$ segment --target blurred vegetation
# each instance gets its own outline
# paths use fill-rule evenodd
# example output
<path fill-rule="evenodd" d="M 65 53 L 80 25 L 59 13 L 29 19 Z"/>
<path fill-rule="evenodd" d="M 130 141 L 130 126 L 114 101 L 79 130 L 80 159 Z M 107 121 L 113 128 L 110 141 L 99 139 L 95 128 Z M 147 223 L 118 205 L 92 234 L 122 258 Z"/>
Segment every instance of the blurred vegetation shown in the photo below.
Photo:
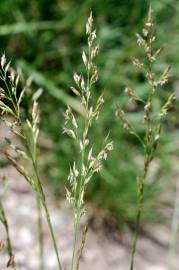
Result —
<path fill-rule="evenodd" d="M 101 51 L 97 62 L 100 72 L 100 80 L 96 91 L 104 92 L 105 104 L 101 117 L 93 130 L 93 136 L 100 145 L 103 134 L 110 130 L 110 136 L 114 141 L 114 150 L 106 164 L 104 169 L 91 185 L 88 195 L 88 199 L 91 203 L 108 209 L 121 220 L 132 221 L 136 218 L 136 190 L 135 179 L 141 163 L 140 156 L 140 146 L 133 138 L 125 134 L 115 116 L 116 103 L 123 107 L 127 100 L 122 90 L 126 84 L 135 88 L 144 98 L 148 89 L 144 78 L 137 73 L 131 64 L 132 58 L 140 54 L 136 45 L 135 33 L 140 31 L 149 6 L 149 1 L 145 0 L 105 0 L 101 1 L 89 0 L 37 0 L 26 1 L 22 0 L 1 0 L 0 5 L 0 47 L 1 53 L 6 52 L 7 56 L 20 67 L 26 76 L 32 75 L 34 82 L 34 91 L 39 87 L 44 87 L 44 94 L 41 100 L 42 133 L 41 144 L 42 163 L 44 176 L 49 182 L 57 195 L 64 194 L 64 188 L 69 170 L 69 164 L 75 154 L 75 149 L 70 140 L 62 134 L 62 130 L 64 119 L 63 114 L 68 103 L 81 113 L 79 104 L 70 93 L 69 88 L 73 83 L 72 79 L 74 71 L 81 71 L 81 52 L 85 42 L 85 22 L 90 9 L 93 10 Z M 150 0 L 156 19 L 159 44 L 164 44 L 165 50 L 160 62 L 156 67 L 157 72 L 161 70 L 165 64 L 172 64 L 172 77 L 171 84 L 156 99 L 156 110 L 164 101 L 168 90 L 170 91 L 177 86 L 179 65 L 179 58 L 177 58 L 177 46 L 179 39 L 179 2 L 175 0 Z M 157 155 L 162 161 L 152 180 L 148 182 L 145 198 L 146 210 L 142 218 L 155 218 L 158 201 L 158 194 L 162 188 L 159 179 L 165 175 L 169 168 L 168 155 L 172 152 L 176 152 L 176 147 L 170 142 L 175 140 L 178 123 L 177 109 L 170 116 L 170 121 L 166 122 L 166 133 L 162 137 L 161 147 Z M 141 120 L 136 107 L 129 103 L 127 109 L 130 117 L 137 123 Z"/>

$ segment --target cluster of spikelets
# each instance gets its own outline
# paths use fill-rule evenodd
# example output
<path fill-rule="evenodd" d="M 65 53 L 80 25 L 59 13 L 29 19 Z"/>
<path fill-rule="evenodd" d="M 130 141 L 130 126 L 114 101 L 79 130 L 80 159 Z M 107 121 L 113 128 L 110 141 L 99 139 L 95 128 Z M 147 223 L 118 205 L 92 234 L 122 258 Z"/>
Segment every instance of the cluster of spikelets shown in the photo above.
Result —
<path fill-rule="evenodd" d="M 98 70 L 94 62 L 100 48 L 95 44 L 96 32 L 93 26 L 93 20 L 91 12 L 86 25 L 86 29 L 88 50 L 82 52 L 82 59 L 85 69 L 85 74 L 74 74 L 75 87 L 71 87 L 72 92 L 76 95 L 83 107 L 84 111 L 84 118 L 81 122 L 69 105 L 65 113 L 65 125 L 63 132 L 72 138 L 78 147 L 79 160 L 75 160 L 70 168 L 70 172 L 68 177 L 69 183 L 66 189 L 67 199 L 73 210 L 74 239 L 70 270 L 78 270 L 80 260 L 85 242 L 87 231 L 87 225 L 85 226 L 80 241 L 79 232 L 79 227 L 81 219 L 85 212 L 85 194 L 87 186 L 92 177 L 102 169 L 103 162 L 106 160 L 109 153 L 113 148 L 113 143 L 108 140 L 108 136 L 104 139 L 103 146 L 98 154 L 95 150 L 95 143 L 90 136 L 90 131 L 94 122 L 97 121 L 104 101 L 103 96 L 99 96 L 95 104 L 93 100 L 93 93 L 95 84 L 98 79 Z M 24 96 L 30 87 L 30 78 L 26 83 L 22 89 L 19 72 L 14 71 L 4 54 L 1 59 L 0 76 L 2 88 L 0 88 L 0 107 L 2 114 L 2 118 L 5 123 L 10 129 L 21 141 L 20 146 L 15 145 L 8 139 L 6 139 L 9 145 L 16 153 L 16 158 L 9 153 L 5 152 L 6 157 L 23 176 L 31 186 L 37 197 L 37 206 L 39 217 L 38 222 L 40 250 L 41 258 L 40 269 L 44 270 L 43 257 L 43 249 L 41 215 L 41 206 L 45 213 L 49 229 L 52 239 L 58 263 L 58 269 L 62 270 L 56 239 L 54 234 L 50 216 L 38 170 L 38 156 L 39 110 L 37 101 L 43 90 L 38 90 L 32 97 L 32 105 L 26 114 L 21 105 Z M 137 34 L 137 43 L 144 52 L 145 61 L 141 61 L 135 57 L 132 62 L 137 69 L 145 75 L 149 88 L 148 95 L 145 100 L 136 94 L 134 90 L 129 87 L 125 87 L 125 92 L 132 101 L 143 105 L 143 125 L 145 128 L 145 134 L 143 137 L 135 131 L 133 125 L 128 119 L 124 111 L 118 108 L 116 114 L 120 119 L 124 127 L 128 132 L 136 137 L 143 148 L 144 156 L 143 172 L 137 177 L 138 208 L 136 230 L 132 248 L 130 270 L 133 270 L 134 264 L 134 259 L 141 216 L 143 206 L 145 182 L 150 164 L 154 157 L 158 146 L 160 137 L 162 120 L 172 105 L 175 99 L 175 94 L 170 95 L 166 102 L 157 113 L 153 111 L 153 103 L 155 96 L 160 88 L 168 82 L 169 78 L 169 67 L 167 67 L 159 77 L 155 72 L 153 64 L 158 58 L 162 51 L 162 48 L 155 49 L 154 43 L 156 39 L 156 34 L 151 9 L 149 9 L 148 17 L 141 35 Z M 2 205 L 0 205 L 0 219 L 4 226 L 7 222 Z M 30 165 L 25 168 L 20 164 L 19 160 L 26 160 Z M 11 249 L 11 254 L 10 258 L 13 258 Z"/>
<path fill-rule="evenodd" d="M 30 88 L 31 81 L 29 78 L 26 82 L 24 87 L 22 88 L 20 81 L 20 72 L 16 72 L 11 66 L 9 61 L 8 63 L 4 54 L 1 58 L 0 75 L 1 82 L 0 95 L 1 99 L 0 101 L 1 115 L 1 119 L 5 122 L 6 126 L 10 129 L 13 134 L 20 139 L 21 143 L 20 145 L 13 144 L 9 138 L 5 138 L 9 146 L 14 154 L 11 154 L 6 151 L 5 154 L 7 158 L 13 165 L 17 170 L 27 181 L 32 187 L 40 201 L 40 196 L 42 199 L 42 192 L 40 192 L 40 184 L 36 176 L 35 178 L 35 173 L 31 174 L 28 172 L 32 171 L 24 167 L 19 161 L 22 160 L 26 160 L 26 162 L 29 162 L 32 167 L 35 168 L 37 160 L 37 143 L 39 131 L 38 125 L 39 121 L 39 113 L 37 100 L 41 93 L 41 90 L 36 92 L 32 99 L 32 108 L 28 114 L 27 118 L 22 108 L 21 103 L 25 94 Z M 1 203 L 1 210 L 3 214 L 5 222 L 3 223 L 6 229 L 7 234 L 8 233 L 6 226 L 8 226 L 5 218 L 5 214 Z M 8 244 L 10 249 L 9 256 L 12 252 L 12 245 Z"/>
<path fill-rule="evenodd" d="M 28 112 L 26 113 L 21 103 L 25 94 L 30 90 L 31 81 L 30 77 L 26 82 L 23 88 L 20 79 L 20 72 L 16 72 L 7 61 L 4 54 L 1 59 L 0 76 L 2 88 L 0 88 L 0 94 L 1 98 L 0 102 L 1 114 L 1 118 L 14 135 L 16 135 L 21 142 L 19 145 L 12 143 L 10 139 L 6 137 L 6 141 L 11 149 L 15 152 L 16 156 L 11 154 L 6 151 L 5 154 L 7 158 L 13 165 L 16 169 L 26 180 L 31 186 L 37 198 L 38 220 L 38 233 L 40 245 L 41 260 L 41 269 L 43 269 L 43 258 L 41 213 L 41 208 L 42 206 L 46 215 L 47 221 L 58 260 L 59 262 L 59 257 L 52 226 L 50 216 L 46 202 L 45 195 L 42 186 L 38 171 L 37 150 L 37 144 L 39 132 L 39 109 L 37 101 L 43 91 L 40 89 L 31 96 L 31 101 L 29 104 Z M 28 165 L 25 167 L 20 163 L 24 159 Z"/>
<path fill-rule="evenodd" d="M 79 263 L 79 260 L 76 261 L 76 265 L 74 267 L 76 254 L 76 247 L 78 239 L 79 224 L 82 216 L 85 212 L 85 208 L 84 199 L 86 186 L 93 176 L 95 172 L 99 172 L 102 168 L 103 160 L 107 159 L 108 154 L 113 148 L 112 142 L 107 142 L 108 138 L 106 137 L 104 141 L 103 147 L 99 153 L 95 155 L 94 153 L 95 141 L 91 141 L 89 138 L 90 129 L 94 121 L 98 119 L 101 107 L 104 102 L 103 96 L 99 96 L 95 105 L 93 104 L 92 99 L 94 89 L 94 85 L 97 81 L 98 77 L 98 73 L 97 66 L 93 63 L 99 51 L 99 47 L 95 45 L 96 32 L 93 28 L 93 18 L 91 12 L 86 25 L 86 31 L 88 42 L 88 52 L 82 51 L 82 59 L 86 70 L 85 74 L 79 74 L 75 73 L 73 77 L 76 85 L 75 87 L 71 87 L 71 89 L 79 99 L 84 108 L 85 114 L 84 120 L 81 126 L 79 125 L 77 117 L 75 116 L 70 107 L 68 107 L 65 113 L 65 125 L 63 132 L 73 138 L 78 146 L 80 158 L 79 166 L 77 166 L 75 161 L 70 169 L 70 173 L 68 179 L 70 183 L 70 189 L 67 189 L 67 199 L 70 203 L 73 209 L 74 215 L 74 242 L 71 266 L 71 270 L 76 269 Z"/>
<path fill-rule="evenodd" d="M 130 270 L 133 270 L 134 266 L 134 258 L 141 216 L 143 206 L 144 194 L 145 182 L 150 164 L 155 156 L 157 148 L 158 147 L 160 138 L 162 121 L 163 119 L 171 108 L 175 100 L 175 94 L 171 94 L 165 104 L 160 108 L 158 112 L 154 112 L 153 107 L 153 103 L 158 91 L 168 82 L 169 78 L 169 72 L 170 68 L 166 67 L 163 72 L 159 77 L 155 71 L 154 64 L 163 50 L 162 46 L 161 48 L 155 49 L 156 33 L 155 25 L 153 20 L 152 9 L 150 8 L 148 13 L 148 17 L 146 22 L 143 27 L 142 34 L 136 34 L 138 46 L 141 48 L 144 54 L 145 60 L 143 61 L 137 58 L 132 59 L 132 64 L 144 75 L 148 84 L 149 91 L 146 99 L 145 100 L 136 94 L 134 90 L 129 87 L 126 87 L 125 90 L 126 95 L 134 102 L 142 104 L 143 110 L 143 121 L 142 125 L 145 129 L 145 133 L 143 137 L 138 133 L 135 130 L 132 124 L 128 119 L 124 111 L 119 108 L 116 113 L 120 119 L 124 127 L 128 132 L 136 137 L 143 148 L 143 153 L 144 161 L 142 173 L 137 178 L 138 211 L 137 215 L 136 232 L 134 238 L 132 250 Z"/>
<path fill-rule="evenodd" d="M 27 172 L 29 171 L 17 162 L 17 158 L 23 159 L 31 162 L 34 167 L 37 159 L 37 143 L 39 131 L 38 125 L 39 121 L 39 112 L 37 100 L 41 94 L 41 90 L 40 89 L 33 95 L 32 100 L 32 108 L 30 111 L 29 116 L 26 117 L 21 106 L 20 106 L 25 93 L 29 89 L 30 85 L 30 79 L 27 80 L 25 86 L 22 90 L 19 82 L 20 76 L 10 65 L 10 62 L 7 62 L 4 54 L 1 59 L 1 63 L 0 78 L 2 82 L 3 86 L 0 90 L 1 99 L 0 103 L 1 113 L 1 118 L 5 123 L 8 128 L 20 139 L 22 143 L 20 146 L 13 144 L 9 138 L 5 138 L 10 147 L 15 151 L 17 155 L 16 160 L 13 156 L 6 152 L 5 153 L 7 157 L 13 164 L 16 168 L 26 179 L 35 191 L 39 190 L 38 183 L 37 179 L 36 179 Z"/>

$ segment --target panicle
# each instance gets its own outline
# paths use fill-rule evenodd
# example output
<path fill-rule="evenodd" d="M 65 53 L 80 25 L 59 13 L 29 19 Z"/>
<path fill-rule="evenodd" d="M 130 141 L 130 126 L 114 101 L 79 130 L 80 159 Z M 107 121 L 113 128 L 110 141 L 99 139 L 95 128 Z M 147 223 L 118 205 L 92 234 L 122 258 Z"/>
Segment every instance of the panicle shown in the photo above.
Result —
<path fill-rule="evenodd" d="M 113 149 L 112 142 L 106 144 L 99 153 L 100 154 L 95 155 L 93 151 L 93 144 L 94 142 L 89 139 L 89 134 L 90 128 L 94 121 L 97 120 L 102 106 L 104 102 L 102 94 L 97 100 L 96 105 L 93 104 L 92 93 L 93 88 L 98 79 L 98 69 L 94 62 L 95 58 L 99 52 L 99 46 L 94 44 L 94 41 L 96 37 L 96 31 L 93 27 L 93 22 L 92 11 L 88 18 L 86 25 L 86 30 L 88 47 L 88 51 L 82 51 L 82 60 L 84 64 L 85 68 L 86 74 L 78 74 L 75 72 L 73 76 L 76 85 L 75 89 L 72 85 L 71 89 L 74 94 L 78 97 L 86 112 L 84 122 L 83 124 L 79 123 L 77 116 L 73 114 L 72 110 L 69 106 L 64 114 L 65 118 L 65 126 L 63 129 L 63 133 L 65 133 L 74 139 L 79 148 L 78 147 L 78 152 L 80 156 L 81 163 L 77 169 L 76 162 L 70 170 L 68 179 L 70 183 L 70 190 L 67 190 L 67 198 L 72 204 L 74 212 L 75 222 L 85 213 L 84 198 L 85 192 L 85 188 L 87 184 L 91 179 L 95 172 L 99 172 L 102 168 L 102 161 L 107 159 L 108 153 Z"/>

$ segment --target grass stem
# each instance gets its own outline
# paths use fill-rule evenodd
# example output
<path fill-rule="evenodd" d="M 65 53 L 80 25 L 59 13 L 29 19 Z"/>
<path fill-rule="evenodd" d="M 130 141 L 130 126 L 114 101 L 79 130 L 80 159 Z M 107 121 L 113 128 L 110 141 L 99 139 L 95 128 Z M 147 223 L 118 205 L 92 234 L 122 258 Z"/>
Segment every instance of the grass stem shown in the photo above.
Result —
<path fill-rule="evenodd" d="M 51 220 L 50 215 L 46 201 L 45 195 L 42 187 L 38 171 L 36 164 L 32 161 L 33 165 L 34 172 L 36 176 L 38 183 L 38 194 L 40 199 L 45 212 L 47 222 L 51 237 L 52 241 L 56 256 L 58 264 L 58 269 L 61 270 L 62 270 L 62 266 L 60 261 L 60 257 L 59 254 L 56 240 L 52 224 Z"/>
<path fill-rule="evenodd" d="M 42 216 L 41 209 L 41 204 L 39 199 L 38 196 L 36 200 L 37 202 L 37 210 L 38 218 L 37 216 L 38 221 L 37 222 L 38 236 L 39 248 L 39 252 L 40 266 L 40 270 L 44 270 L 44 249 L 43 232 Z"/>

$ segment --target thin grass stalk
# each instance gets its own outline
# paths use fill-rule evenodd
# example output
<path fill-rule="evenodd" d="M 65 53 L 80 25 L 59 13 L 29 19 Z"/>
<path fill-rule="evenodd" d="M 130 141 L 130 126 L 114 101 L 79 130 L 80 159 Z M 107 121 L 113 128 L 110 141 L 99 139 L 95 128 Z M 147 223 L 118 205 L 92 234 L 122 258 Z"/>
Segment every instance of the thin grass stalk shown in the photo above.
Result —
<path fill-rule="evenodd" d="M 42 217 L 41 208 L 41 204 L 39 199 L 37 196 L 36 200 L 37 208 L 37 216 L 38 214 L 37 219 L 38 219 L 37 222 L 38 239 L 39 245 L 39 250 L 40 266 L 40 270 L 44 270 L 44 249 L 43 228 Z"/>
<path fill-rule="evenodd" d="M 76 253 L 76 249 L 77 243 L 78 235 L 79 221 L 76 225 L 76 221 L 74 219 L 74 236 L 73 245 L 72 258 L 71 263 L 70 270 L 73 270 L 74 266 L 74 262 Z"/>
<path fill-rule="evenodd" d="M 39 247 L 39 262 L 40 270 L 44 270 L 44 247 L 43 230 L 42 214 L 41 207 L 41 201 L 38 194 L 36 194 L 36 198 L 37 216 L 37 231 Z M 36 164 L 37 167 L 37 144 L 35 143 L 32 151 L 30 146 L 31 142 L 28 139 L 28 135 L 25 141 L 23 139 L 24 144 L 26 147 L 29 153 L 30 158 L 32 163 L 33 164 L 31 165 Z M 19 122 L 22 127 L 23 125 L 22 121 L 19 115 Z M 36 172 L 34 169 L 34 165 L 33 167 L 32 165 L 34 172 L 35 176 L 37 179 Z"/>
<path fill-rule="evenodd" d="M 83 251 L 85 245 L 86 239 L 88 229 L 88 225 L 89 224 L 85 225 L 83 230 L 82 233 L 81 242 L 79 250 L 79 254 L 77 258 L 76 266 L 75 270 L 79 270 L 80 261 L 82 257 Z"/>
<path fill-rule="evenodd" d="M 130 266 L 130 270 L 133 270 L 134 268 L 134 261 L 136 250 L 137 242 L 139 234 L 140 226 L 141 217 L 143 204 L 144 193 L 145 183 L 146 178 L 148 170 L 149 164 L 148 162 L 147 165 L 143 167 L 145 167 L 144 174 L 139 184 L 140 185 L 138 197 L 138 205 L 137 212 L 136 225 L 135 232 L 133 240 L 131 253 Z"/>
<path fill-rule="evenodd" d="M 13 266 L 11 267 L 15 268 L 15 264 L 13 252 L 10 236 L 9 231 L 9 227 L 5 212 L 1 201 L 0 199 L 0 220 L 4 227 L 6 232 L 6 236 L 7 250 L 9 257 L 9 258 L 7 265 L 9 266 Z"/>
<path fill-rule="evenodd" d="M 0 203 L 0 209 L 2 218 L 1 221 L 4 226 L 6 233 L 7 246 L 7 250 L 10 258 L 11 256 L 12 258 L 13 253 L 12 248 L 12 246 L 9 233 L 9 228 L 7 220 L 3 206 L 1 200 Z"/>
<path fill-rule="evenodd" d="M 85 147 L 82 151 L 81 156 L 81 174 L 79 188 L 79 193 L 77 201 L 77 209 L 76 211 L 77 215 L 76 219 L 74 216 L 74 238 L 73 249 L 72 260 L 70 270 L 73 270 L 74 268 L 74 263 L 75 255 L 77 251 L 77 242 L 79 234 L 79 230 L 80 214 L 80 196 L 83 184 L 84 181 L 82 172 L 83 168 L 85 153 Z M 86 120 L 85 122 L 85 128 L 86 126 Z"/>
<path fill-rule="evenodd" d="M 34 161 L 32 161 L 33 165 L 34 172 L 38 182 L 38 188 L 37 192 L 40 200 L 44 209 L 48 226 L 52 241 L 56 256 L 58 264 L 58 269 L 61 270 L 62 270 L 62 266 L 60 260 L 59 252 L 58 250 L 57 243 L 53 228 L 51 220 L 50 215 L 46 201 L 46 199 L 40 179 L 38 171 L 37 166 Z"/>
<path fill-rule="evenodd" d="M 39 264 L 40 270 L 44 270 L 44 250 L 43 231 L 43 226 L 41 208 L 41 202 L 39 198 L 38 194 L 36 194 L 36 200 L 37 218 L 37 234 L 39 249 Z M 30 145 L 32 143 L 28 141 L 28 135 L 25 141 L 25 139 L 21 140 L 27 149 L 31 160 L 33 165 L 33 161 L 36 165 L 37 161 L 37 146 L 35 143 L 34 146 L 33 153 L 32 153 Z M 23 127 L 23 121 L 21 118 L 20 112 L 21 111 L 17 110 L 18 112 L 17 116 L 19 117 L 17 118 L 20 126 Z M 35 174 L 35 171 L 34 172 Z"/>

